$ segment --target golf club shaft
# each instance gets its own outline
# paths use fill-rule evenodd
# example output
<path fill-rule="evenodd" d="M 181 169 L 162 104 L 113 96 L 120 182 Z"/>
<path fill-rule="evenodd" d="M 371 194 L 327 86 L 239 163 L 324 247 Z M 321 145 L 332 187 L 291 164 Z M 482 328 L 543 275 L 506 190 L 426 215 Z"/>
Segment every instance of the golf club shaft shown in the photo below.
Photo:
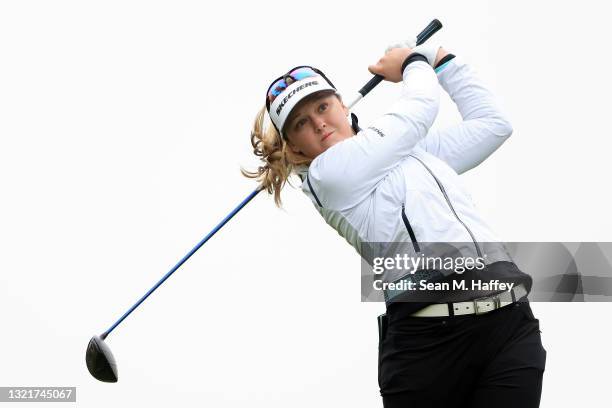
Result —
<path fill-rule="evenodd" d="M 128 316 L 152 293 L 166 280 L 204 244 L 228 222 L 232 218 L 258 194 L 262 189 L 259 187 L 251 193 L 210 232 L 186 255 L 168 272 L 139 300 L 118 320 L 105 332 L 100 336 L 103 340 Z"/>
<path fill-rule="evenodd" d="M 360 100 L 379 84 L 381 83 L 384 77 L 380 75 L 374 75 L 372 79 L 365 85 L 359 90 L 358 95 L 346 106 L 350 109 Z M 442 28 L 442 23 L 437 19 L 435 19 L 430 22 L 426 28 L 417 35 L 417 40 L 416 42 L 417 46 L 422 44 L 428 40 L 435 33 Z"/>
<path fill-rule="evenodd" d="M 169 271 L 141 298 L 120 318 L 106 331 L 99 336 L 103 340 L 145 300 L 150 295 L 165 281 L 202 246 L 259 193 L 263 188 L 259 187 L 251 193 L 207 235 L 186 255 Z M 443 26 L 438 19 L 434 19 L 417 37 L 417 44 L 420 45 L 428 39 Z M 359 92 L 359 97 L 353 102 L 349 108 L 353 106 L 364 96 L 368 93 L 382 81 L 383 77 L 379 75 L 375 75 Z"/>

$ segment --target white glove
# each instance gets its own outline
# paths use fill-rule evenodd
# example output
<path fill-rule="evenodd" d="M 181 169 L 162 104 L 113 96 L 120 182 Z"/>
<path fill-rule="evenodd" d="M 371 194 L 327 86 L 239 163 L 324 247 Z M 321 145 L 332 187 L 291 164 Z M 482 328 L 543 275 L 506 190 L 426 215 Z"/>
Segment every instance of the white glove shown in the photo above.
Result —
<path fill-rule="evenodd" d="M 429 64 L 433 67 L 439 50 L 441 46 L 435 42 L 430 42 L 414 47 L 413 51 L 422 55 L 425 56 Z"/>
<path fill-rule="evenodd" d="M 429 42 L 418 46 L 416 46 L 416 36 L 407 40 L 402 41 L 389 45 L 385 51 L 386 52 L 390 51 L 391 49 L 408 47 L 413 49 L 413 51 L 422 55 L 425 56 L 429 64 L 433 67 L 435 63 L 436 58 L 438 51 L 441 46 L 437 43 L 433 42 Z"/>
<path fill-rule="evenodd" d="M 416 46 L 416 37 L 412 37 L 412 38 L 389 45 L 385 51 L 385 53 L 395 48 L 404 48 L 406 47 L 411 48 L 415 48 Z"/>

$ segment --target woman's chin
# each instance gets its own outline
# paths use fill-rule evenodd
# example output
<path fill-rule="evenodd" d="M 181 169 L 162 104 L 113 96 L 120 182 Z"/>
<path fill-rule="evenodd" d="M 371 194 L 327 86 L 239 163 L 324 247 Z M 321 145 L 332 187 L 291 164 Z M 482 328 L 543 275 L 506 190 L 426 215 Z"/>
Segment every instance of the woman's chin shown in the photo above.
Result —
<path fill-rule="evenodd" d="M 323 153 L 325 151 L 337 143 L 339 142 L 336 140 L 329 140 L 330 138 L 327 139 L 321 142 L 321 147 Z"/>
<path fill-rule="evenodd" d="M 345 139 L 346 138 L 341 136 L 335 132 L 329 136 L 321 141 L 321 145 L 326 149 L 332 146 Z"/>

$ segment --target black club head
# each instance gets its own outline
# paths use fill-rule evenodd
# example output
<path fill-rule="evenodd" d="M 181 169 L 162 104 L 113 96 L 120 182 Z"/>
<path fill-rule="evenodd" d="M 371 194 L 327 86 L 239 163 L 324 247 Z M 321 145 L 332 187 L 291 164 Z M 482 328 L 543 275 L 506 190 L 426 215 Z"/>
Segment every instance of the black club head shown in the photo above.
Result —
<path fill-rule="evenodd" d="M 96 335 L 97 336 L 92 337 L 87 347 L 86 354 L 86 362 L 88 369 L 92 376 L 100 381 L 107 382 L 118 382 L 117 366 L 112 353 L 101 337 Z"/>

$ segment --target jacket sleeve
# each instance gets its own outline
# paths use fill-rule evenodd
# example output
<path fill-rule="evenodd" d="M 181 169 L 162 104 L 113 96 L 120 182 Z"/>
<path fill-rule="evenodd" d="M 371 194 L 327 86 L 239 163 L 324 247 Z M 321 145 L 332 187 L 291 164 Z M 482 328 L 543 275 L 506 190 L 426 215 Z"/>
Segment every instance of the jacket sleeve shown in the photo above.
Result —
<path fill-rule="evenodd" d="M 438 69 L 439 82 L 455 103 L 463 119 L 461 123 L 444 129 L 433 130 L 419 143 L 420 147 L 444 161 L 459 174 L 474 168 L 492 154 L 512 133 L 511 124 L 500 110 L 493 95 L 477 76 L 471 67 L 456 57 Z"/>
<path fill-rule="evenodd" d="M 336 210 L 343 210 L 355 206 L 368 196 L 385 176 L 425 137 L 437 114 L 439 102 L 439 86 L 434 70 L 424 61 L 418 60 L 408 64 L 403 73 L 403 93 L 390 110 L 373 122 L 372 126 L 362 130 L 356 135 L 334 145 L 315 158 L 310 165 L 307 181 L 307 186 L 320 207 Z"/>

